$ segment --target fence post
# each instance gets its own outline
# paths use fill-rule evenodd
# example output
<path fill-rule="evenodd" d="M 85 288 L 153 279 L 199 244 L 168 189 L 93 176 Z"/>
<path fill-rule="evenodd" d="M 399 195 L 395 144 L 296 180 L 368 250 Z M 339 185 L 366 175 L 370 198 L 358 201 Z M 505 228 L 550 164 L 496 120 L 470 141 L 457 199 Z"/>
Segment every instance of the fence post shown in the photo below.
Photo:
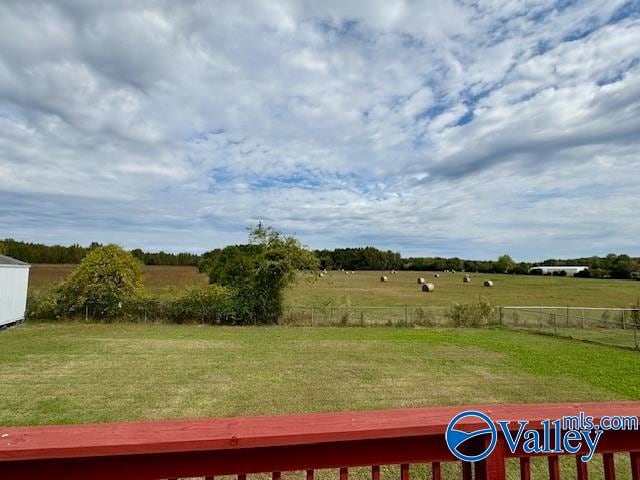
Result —
<path fill-rule="evenodd" d="M 499 324 L 502 325 L 503 325 L 503 312 L 504 308 L 505 307 L 501 306 L 499 308 Z"/>
<path fill-rule="evenodd" d="M 567 306 L 566 309 L 566 325 L 568 329 L 569 327 L 569 321 L 570 315 L 569 310 L 569 306 Z"/>
<path fill-rule="evenodd" d="M 623 330 L 626 329 L 625 320 L 625 310 L 622 310 L 622 328 Z"/>
<path fill-rule="evenodd" d="M 634 338 L 635 348 L 638 349 L 639 347 L 638 341 L 637 330 L 638 325 L 634 322 L 633 324 Z"/>
<path fill-rule="evenodd" d="M 585 329 L 585 322 L 584 309 L 581 310 L 582 316 L 582 329 Z"/>
<path fill-rule="evenodd" d="M 557 327 L 556 316 L 555 311 L 552 315 L 553 321 L 554 330 L 554 334 L 557 335 Z"/>
<path fill-rule="evenodd" d="M 404 312 L 405 324 L 409 323 L 408 322 L 408 314 L 407 305 L 405 304 L 404 308 Z"/>
<path fill-rule="evenodd" d="M 85 320 L 87 323 L 88 319 L 88 304 L 85 304 Z"/>

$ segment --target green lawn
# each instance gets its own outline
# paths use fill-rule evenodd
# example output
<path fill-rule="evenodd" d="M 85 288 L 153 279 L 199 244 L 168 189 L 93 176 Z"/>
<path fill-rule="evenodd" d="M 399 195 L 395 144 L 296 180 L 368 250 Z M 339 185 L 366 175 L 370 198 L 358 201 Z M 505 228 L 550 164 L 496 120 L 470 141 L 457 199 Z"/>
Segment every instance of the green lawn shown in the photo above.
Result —
<path fill-rule="evenodd" d="M 106 325 L 69 323 L 24 325 L 0 333 L 0 425 L 49 424 L 171 418 L 410 407 L 478 403 L 574 401 L 603 401 L 615 399 L 640 399 L 640 355 L 636 352 L 499 329 L 317 328 L 257 327 L 215 327 L 119 324 Z"/>

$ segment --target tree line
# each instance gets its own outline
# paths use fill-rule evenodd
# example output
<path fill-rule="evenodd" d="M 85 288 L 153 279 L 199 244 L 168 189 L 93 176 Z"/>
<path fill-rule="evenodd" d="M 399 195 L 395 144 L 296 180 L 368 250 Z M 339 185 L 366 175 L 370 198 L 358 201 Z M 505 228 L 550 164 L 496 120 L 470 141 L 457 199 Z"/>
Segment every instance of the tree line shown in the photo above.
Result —
<path fill-rule="evenodd" d="M 9 239 L 0 240 L 0 253 L 28 263 L 63 264 L 78 264 L 93 250 L 102 247 L 101 243 L 93 242 L 87 247 L 75 244 L 69 246 L 55 245 L 50 246 L 43 244 L 20 241 Z M 185 252 L 176 254 L 164 252 L 145 252 L 140 249 L 134 249 L 130 253 L 144 264 L 151 265 L 196 266 L 201 259 L 200 255 Z"/>
<path fill-rule="evenodd" d="M 320 268 L 330 270 L 392 270 L 437 271 L 452 270 L 485 273 L 505 273 L 526 274 L 531 267 L 539 265 L 563 265 L 572 266 L 581 265 L 588 266 L 589 270 L 582 272 L 577 276 L 599 278 L 633 278 L 639 275 L 640 267 L 640 258 L 614 254 L 602 257 L 596 256 L 567 259 L 547 259 L 541 262 L 516 262 L 507 255 L 503 255 L 496 260 L 472 260 L 455 257 L 412 257 L 402 258 L 401 253 L 369 247 L 325 249 L 312 251 L 319 262 Z M 0 241 L 0 253 L 30 263 L 80 263 L 87 254 L 102 245 L 96 242 L 86 247 L 76 244 L 70 246 L 48 245 L 6 239 Z M 232 246 L 225 249 L 218 248 L 199 255 L 190 253 L 145 252 L 140 249 L 134 249 L 130 253 L 145 265 L 172 265 L 197 266 L 203 272 L 210 272 L 212 264 L 216 263 L 223 251 L 225 256 L 229 256 L 230 247 L 240 257 L 240 250 L 253 247 L 239 246 Z"/>

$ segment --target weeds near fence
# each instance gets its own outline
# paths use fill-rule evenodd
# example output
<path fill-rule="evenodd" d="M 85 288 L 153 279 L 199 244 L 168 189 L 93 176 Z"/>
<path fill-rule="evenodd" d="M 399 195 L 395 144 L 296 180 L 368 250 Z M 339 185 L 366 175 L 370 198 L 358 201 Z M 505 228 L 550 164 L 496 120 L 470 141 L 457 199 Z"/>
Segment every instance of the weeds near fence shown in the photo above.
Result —
<path fill-rule="evenodd" d="M 476 327 L 492 323 L 495 319 L 495 308 L 485 299 L 480 297 L 476 303 L 466 304 L 454 303 L 447 313 L 453 325 L 457 327 L 463 326 L 466 327 Z"/>

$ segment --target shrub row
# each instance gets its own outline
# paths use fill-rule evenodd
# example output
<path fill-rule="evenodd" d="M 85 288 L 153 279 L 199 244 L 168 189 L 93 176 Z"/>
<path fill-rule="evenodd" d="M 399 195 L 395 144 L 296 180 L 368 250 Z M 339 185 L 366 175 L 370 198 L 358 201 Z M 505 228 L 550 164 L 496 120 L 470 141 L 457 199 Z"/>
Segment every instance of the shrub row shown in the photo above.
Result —
<path fill-rule="evenodd" d="M 233 290 L 219 285 L 190 287 L 170 298 L 160 298 L 148 295 L 138 295 L 118 304 L 115 312 L 109 307 L 95 303 L 88 302 L 83 305 L 68 308 L 56 289 L 42 292 L 30 292 L 27 304 L 27 318 L 33 320 L 76 320 L 80 319 L 110 321 L 117 319 L 127 321 L 146 321 L 176 323 L 236 324 L 241 323 L 250 323 L 250 319 L 240 313 L 246 311 L 238 303 L 239 299 Z"/>

